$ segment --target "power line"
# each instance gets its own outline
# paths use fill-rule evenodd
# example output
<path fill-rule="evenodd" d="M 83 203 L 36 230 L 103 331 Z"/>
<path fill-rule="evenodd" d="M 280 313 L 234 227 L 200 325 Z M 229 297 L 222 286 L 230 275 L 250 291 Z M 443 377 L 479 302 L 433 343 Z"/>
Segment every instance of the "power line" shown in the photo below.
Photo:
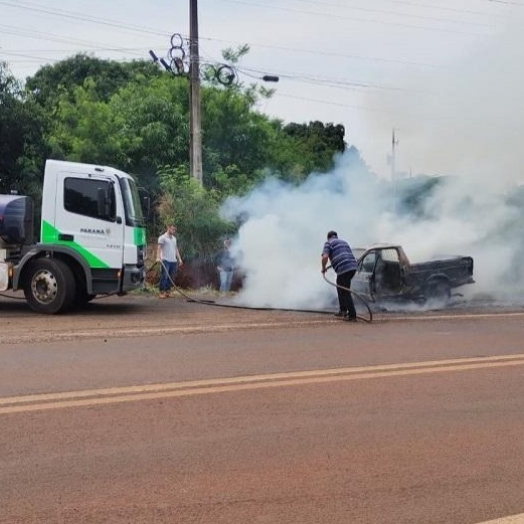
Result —
<path fill-rule="evenodd" d="M 3 33 L 21 37 L 39 40 L 44 40 L 81 45 L 100 51 L 107 50 L 106 47 L 96 44 L 86 40 L 77 39 L 65 37 L 58 37 L 51 33 L 40 32 L 33 29 L 26 29 L 22 27 L 11 26 L 0 24 L 0 28 Z M 136 52 L 128 48 L 113 48 L 114 52 L 125 53 L 131 53 L 140 56 L 144 56 L 144 53 L 140 52 Z M 5 53 L 8 51 L 0 50 L 0 51 Z"/>
<path fill-rule="evenodd" d="M 399 115 L 404 117 L 419 118 L 417 119 L 423 118 L 425 122 L 430 121 L 438 121 L 446 119 L 446 117 L 440 114 L 417 114 L 404 111 L 405 110 L 400 111 L 381 108 L 372 108 L 372 107 L 336 102 L 329 100 L 312 98 L 278 92 L 274 94 L 275 99 L 281 97 L 316 103 L 333 106 L 342 107 L 354 110 L 371 112 L 385 114 Z M 271 102 L 272 98 L 268 100 Z"/>
<path fill-rule="evenodd" d="M 4 0 L 0 0 L 0 4 L 22 9 L 49 14 L 56 16 L 84 21 L 138 32 L 147 34 L 151 34 L 163 36 L 168 36 L 169 32 L 161 32 L 157 30 L 150 29 L 114 21 L 95 17 L 76 12 L 49 8 L 43 8 L 29 2 L 24 2 L 25 5 Z"/>
<path fill-rule="evenodd" d="M 0 28 L 3 33 L 27 38 L 31 38 L 39 40 L 43 39 L 63 43 L 72 43 L 87 46 L 96 49 L 102 47 L 89 41 L 55 36 L 54 34 L 41 32 L 31 29 L 26 29 L 22 27 L 10 26 L 0 24 Z"/>
<path fill-rule="evenodd" d="M 305 74 L 287 71 L 280 71 L 272 68 L 272 72 L 288 80 L 296 82 L 349 90 L 360 90 L 364 89 L 383 90 L 406 92 L 413 92 L 413 90 L 403 89 L 404 88 L 389 85 L 377 84 L 359 80 L 350 80 L 348 79 Z M 260 80 L 260 75 L 265 74 L 265 70 L 247 67 L 240 67 L 236 66 L 236 69 L 247 76 Z M 29 57 L 37 59 L 34 55 L 29 55 L 13 52 L 4 52 L 0 49 L 0 53 Z M 37 37 L 40 39 L 45 37 L 45 33 L 34 34 L 31 31 L 31 37 Z M 96 46 L 97 51 L 105 50 L 109 50 L 106 48 Z M 123 52 L 126 48 L 115 48 L 116 51 Z M 56 61 L 56 59 L 47 59 L 50 61 Z"/>
<path fill-rule="evenodd" d="M 437 5 L 432 5 L 415 2 L 407 0 L 383 0 L 389 3 L 403 5 L 421 8 L 451 12 L 462 14 L 469 14 L 479 16 L 484 16 L 506 18 L 508 15 L 497 14 L 466 9 L 461 9 Z M 340 7 L 344 8 L 349 7 L 346 5 L 334 3 L 319 2 L 315 0 L 293 0 L 297 2 L 310 3 L 321 3 L 324 5 L 330 5 L 334 7 Z"/>
<path fill-rule="evenodd" d="M 524 4 L 512 1 L 504 0 L 482 0 L 491 3 L 500 4 L 511 5 L 515 6 L 524 7 Z"/>
<path fill-rule="evenodd" d="M 358 55 L 315 49 L 309 49 L 289 47 L 270 44 L 255 43 L 247 43 L 250 47 L 257 48 L 264 48 L 303 54 L 308 54 L 320 56 L 328 56 L 380 63 L 387 63 L 407 66 L 446 69 L 446 66 L 422 62 L 374 57 Z M 38 33 L 38 36 L 33 30 L 20 28 L 9 28 L 9 26 L 4 26 L 3 32 L 29 38 L 36 38 L 43 40 L 55 41 L 65 43 L 80 43 L 70 39 L 57 37 L 51 34 Z M 146 56 L 149 48 L 149 46 L 141 48 L 117 47 L 106 47 L 92 44 L 89 42 L 82 42 L 83 44 L 94 48 L 99 51 L 110 51 L 122 53 L 131 53 L 140 56 Z M 73 53 L 82 52 L 82 49 L 39 50 L 31 49 L 32 53 Z M 245 42 L 207 37 L 201 37 L 198 39 L 213 42 L 217 42 L 227 44 L 247 44 Z M 8 50 L 0 49 L 0 53 L 8 55 L 25 52 L 25 50 Z"/>
<path fill-rule="evenodd" d="M 236 0 L 222 0 L 229 3 L 263 8 L 310 15 L 349 20 L 356 22 L 362 22 L 367 23 L 387 25 L 407 28 L 420 30 L 433 31 L 468 35 L 473 36 L 484 36 L 484 34 L 464 31 L 460 31 L 455 29 L 441 28 L 426 26 L 413 25 L 396 22 L 390 22 L 383 20 L 360 18 L 329 13 L 330 12 L 307 11 L 278 6 L 270 6 L 266 4 L 261 4 Z M 492 25 L 486 27 L 496 27 Z M 484 24 L 475 24 L 478 25 L 486 25 Z"/>
<path fill-rule="evenodd" d="M 26 29 L 6 26 L 0 26 L 5 28 L 5 33 L 31 38 L 46 39 L 52 41 L 81 44 L 92 48 L 98 51 L 113 51 L 121 53 L 131 53 L 140 56 L 147 56 L 147 49 L 115 47 L 110 48 L 94 44 L 90 42 L 58 37 L 54 35 Z M 384 63 L 388 63 L 424 67 L 444 67 L 433 64 L 376 57 L 368 57 L 343 53 L 326 51 L 315 49 L 303 49 L 267 44 L 254 43 L 249 45 L 255 47 L 261 47 L 298 53 L 307 53 L 322 56 L 331 56 L 361 60 Z M 122 24 L 106 19 L 104 20 L 74 12 L 43 8 L 33 9 L 31 2 L 22 2 L 26 5 L 20 5 L 4 0 L 0 0 L 0 4 L 13 6 L 42 12 L 67 18 L 80 19 L 97 24 L 111 25 L 123 29 L 130 29 L 141 32 L 165 35 L 167 33 L 145 29 L 141 29 L 136 26 Z M 317 84 L 350 89 L 370 88 L 377 89 L 401 89 L 391 86 L 385 86 L 369 84 L 365 82 L 353 82 L 343 79 L 335 79 L 327 77 L 318 77 L 285 72 L 280 75 L 291 80 Z M 241 44 L 239 42 L 212 38 L 200 37 L 201 40 Z M 396 0 L 396 3 L 417 4 L 400 0 Z M 243 3 L 247 5 L 261 5 L 242 2 L 231 2 L 235 3 Z M 9 51 L 0 50 L 0 53 L 9 54 Z M 309 2 L 327 4 L 327 2 L 316 2 Z M 249 71 L 249 68 L 244 68 L 244 71 Z M 10 54 L 17 54 L 12 50 Z M 18 55 L 28 57 L 31 55 L 22 55 Z M 33 54 L 31 58 L 37 59 Z M 39 51 L 30 50 L 34 53 Z M 46 59 L 55 61 L 55 59 Z"/>
<path fill-rule="evenodd" d="M 282 71 L 275 69 L 273 72 L 282 78 L 286 78 L 290 80 L 321 85 L 332 87 L 358 89 L 365 89 L 386 90 L 406 92 L 411 90 L 393 86 L 369 83 L 364 81 L 352 81 L 338 78 L 307 75 Z M 251 73 L 263 74 L 264 71 L 255 69 L 245 68 L 246 67 L 241 68 L 237 66 L 236 68 L 238 71 L 254 78 L 259 78 Z"/>
<path fill-rule="evenodd" d="M 323 100 L 306 97 L 294 95 L 287 94 L 279 92 L 274 94 L 275 97 L 281 97 L 288 98 L 317 103 L 342 107 L 345 107 L 353 109 L 370 111 L 387 112 L 391 112 L 386 110 L 382 111 L 377 109 L 369 108 L 362 106 L 355 105 L 335 102 L 328 100 Z"/>
<path fill-rule="evenodd" d="M 367 57 L 363 56 L 337 52 L 318 50 L 320 49 L 309 49 L 288 47 L 270 44 L 252 43 L 246 42 L 250 47 L 258 47 L 279 50 L 297 52 L 295 53 L 312 54 L 322 56 L 329 56 L 376 62 L 388 63 L 421 67 L 443 68 L 446 66 L 441 66 L 429 63 L 376 57 Z M 206 37 L 200 37 L 200 40 L 205 40 L 225 43 L 230 44 L 247 44 L 243 42 L 221 39 Z"/>
<path fill-rule="evenodd" d="M 493 24 L 488 24 L 476 22 L 471 22 L 459 20 L 455 20 L 450 18 L 442 18 L 423 15 L 418 15 L 409 13 L 405 13 L 387 10 L 356 6 L 338 4 L 338 3 L 327 2 L 316 0 L 293 0 L 298 2 L 310 4 L 342 8 L 342 9 L 366 12 L 377 14 L 383 14 L 396 16 L 400 16 L 404 18 L 412 18 L 424 20 L 443 22 L 455 23 L 488 27 L 493 27 Z M 267 7 L 271 7 L 269 4 Z M 332 16 L 338 16 L 337 14 Z"/>
<path fill-rule="evenodd" d="M 127 29 L 148 34 L 152 34 L 166 36 L 168 32 L 153 30 L 127 24 L 123 24 L 109 19 L 102 19 L 76 12 L 63 10 L 59 10 L 39 7 L 29 2 L 22 2 L 26 5 L 21 5 L 5 0 L 0 0 L 0 4 L 18 7 L 24 9 L 35 10 L 49 14 L 66 18 L 77 19 L 97 24 L 109 25 L 123 29 Z M 251 46 L 269 48 L 288 51 L 321 55 L 326 56 L 338 56 L 352 59 L 390 63 L 396 63 L 406 65 L 428 67 L 441 67 L 437 65 L 420 62 L 390 59 L 385 59 L 378 57 L 368 57 L 343 53 L 318 50 L 309 50 L 268 44 L 252 43 Z M 123 48 L 117 48 L 109 49 L 96 46 L 99 50 L 111 50 L 121 52 L 133 52 L 135 49 Z M 238 44 L 242 43 L 234 41 L 200 37 L 201 40 L 205 40 Z M 136 54 L 147 54 L 147 49 L 145 46 L 142 53 L 140 49 L 136 49 Z M 397 2 L 412 4 L 412 2 L 402 2 L 402 0 L 397 0 Z M 47 39 L 57 41 L 56 37 Z M 19 35 L 20 36 L 31 36 L 29 35 Z M 96 47 L 93 45 L 88 43 L 92 47 Z"/>
<path fill-rule="evenodd" d="M 21 53 L 3 52 L 5 51 L 0 50 L 0 54 L 13 55 L 19 57 L 31 59 L 24 62 L 31 63 L 35 63 L 39 64 L 44 60 L 55 62 L 59 62 L 59 59 L 38 57 L 37 56 Z M 18 64 L 22 61 L 18 60 L 17 60 L 17 64 Z"/>
<path fill-rule="evenodd" d="M 134 47 L 130 48 L 122 47 L 100 47 L 99 50 L 104 51 L 134 52 L 138 53 L 142 53 L 149 48 L 147 47 Z M 35 53 L 73 53 L 82 52 L 82 49 L 32 49 L 31 51 Z M 0 53 L 11 55 L 9 54 L 13 54 L 24 53 L 27 51 L 23 49 L 14 49 L 6 50 L 0 47 Z"/>
<path fill-rule="evenodd" d="M 294 95 L 278 92 L 273 96 L 278 97 L 288 98 L 315 103 L 319 103 L 323 105 L 329 105 L 334 106 L 343 107 L 355 110 L 360 110 L 388 114 L 407 115 L 403 110 L 402 112 L 393 110 L 373 108 L 359 105 L 349 104 L 322 99 L 323 100 L 318 99 Z"/>

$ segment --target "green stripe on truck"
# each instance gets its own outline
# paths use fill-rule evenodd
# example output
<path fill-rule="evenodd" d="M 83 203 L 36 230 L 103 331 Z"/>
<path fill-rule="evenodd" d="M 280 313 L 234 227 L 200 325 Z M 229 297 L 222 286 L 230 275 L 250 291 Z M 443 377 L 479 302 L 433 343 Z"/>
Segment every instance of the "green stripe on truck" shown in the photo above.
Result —
<path fill-rule="evenodd" d="M 90 268 L 109 268 L 110 266 L 87 250 L 79 244 L 73 241 L 67 241 L 59 240 L 59 231 L 46 221 L 42 221 L 41 238 L 41 243 L 46 244 L 50 244 L 66 246 L 78 252 L 85 260 Z"/>

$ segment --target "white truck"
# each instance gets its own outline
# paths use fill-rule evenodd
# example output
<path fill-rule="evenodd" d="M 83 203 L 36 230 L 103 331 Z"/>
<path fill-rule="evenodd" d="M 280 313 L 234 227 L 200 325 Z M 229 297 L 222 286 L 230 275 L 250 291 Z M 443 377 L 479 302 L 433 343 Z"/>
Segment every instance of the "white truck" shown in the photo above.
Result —
<path fill-rule="evenodd" d="M 146 233 L 138 189 L 134 180 L 129 174 L 110 167 L 61 161 L 47 160 L 45 167 L 41 210 L 40 241 L 34 241 L 34 206 L 31 197 L 16 195 L 0 195 L 0 292 L 22 290 L 30 307 L 38 313 L 55 314 L 86 303 L 97 295 L 122 294 L 142 286 L 145 276 Z"/>

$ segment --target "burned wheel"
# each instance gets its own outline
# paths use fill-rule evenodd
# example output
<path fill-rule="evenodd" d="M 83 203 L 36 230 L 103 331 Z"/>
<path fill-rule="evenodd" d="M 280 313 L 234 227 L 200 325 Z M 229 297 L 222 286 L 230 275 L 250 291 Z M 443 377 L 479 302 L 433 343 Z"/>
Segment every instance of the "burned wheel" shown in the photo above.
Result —
<path fill-rule="evenodd" d="M 438 281 L 430 283 L 427 288 L 426 295 L 426 301 L 438 303 L 442 305 L 447 305 L 450 299 L 451 295 L 451 291 L 449 283 L 443 280 L 438 280 Z"/>
<path fill-rule="evenodd" d="M 24 284 L 24 291 L 25 297 L 31 308 L 38 313 L 55 314 L 66 310 L 73 302 L 76 292 L 75 279 L 71 270 L 65 263 L 58 259 L 42 258 L 32 262 L 25 277 Z"/>

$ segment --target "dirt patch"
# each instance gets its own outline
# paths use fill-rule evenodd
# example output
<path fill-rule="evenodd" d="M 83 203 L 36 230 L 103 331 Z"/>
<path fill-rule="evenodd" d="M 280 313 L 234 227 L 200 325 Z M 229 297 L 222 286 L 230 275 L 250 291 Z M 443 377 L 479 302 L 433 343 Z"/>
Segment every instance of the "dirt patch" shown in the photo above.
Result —
<path fill-rule="evenodd" d="M 93 337 L 122 336 L 145 336 L 172 333 L 185 334 L 195 332 L 232 329 L 242 329 L 250 327 L 270 327 L 276 325 L 290 325 L 331 321 L 331 316 L 326 314 L 300 313 L 269 310 L 253 310 L 231 307 L 233 303 L 230 298 L 219 298 L 211 294 L 194 296 L 199 300 L 207 300 L 207 303 L 192 302 L 183 297 L 179 297 L 162 300 L 150 295 L 130 295 L 123 297 L 111 297 L 92 301 L 83 310 L 55 316 L 42 315 L 32 312 L 24 301 L 11 301 L 0 296 L 0 314 L 3 326 L 2 343 L 8 343 Z"/>
<path fill-rule="evenodd" d="M 82 310 L 55 316 L 35 314 L 24 300 L 11 300 L 0 296 L 0 317 L 2 321 L 2 332 L 1 343 L 10 343 L 116 337 L 143 337 L 165 334 L 182 336 L 193 333 L 234 330 L 322 325 L 340 321 L 333 318 L 334 311 L 304 312 L 235 308 L 235 293 L 223 298 L 211 289 L 204 293 L 187 292 L 202 303 L 191 301 L 180 295 L 162 301 L 152 294 L 142 294 L 103 298 L 91 302 Z M 386 311 L 378 309 L 373 314 L 374 322 L 450 319 L 474 315 L 479 316 L 497 314 L 524 314 L 524 308 L 507 307 L 491 304 L 464 304 L 459 307 L 430 311 Z"/>

